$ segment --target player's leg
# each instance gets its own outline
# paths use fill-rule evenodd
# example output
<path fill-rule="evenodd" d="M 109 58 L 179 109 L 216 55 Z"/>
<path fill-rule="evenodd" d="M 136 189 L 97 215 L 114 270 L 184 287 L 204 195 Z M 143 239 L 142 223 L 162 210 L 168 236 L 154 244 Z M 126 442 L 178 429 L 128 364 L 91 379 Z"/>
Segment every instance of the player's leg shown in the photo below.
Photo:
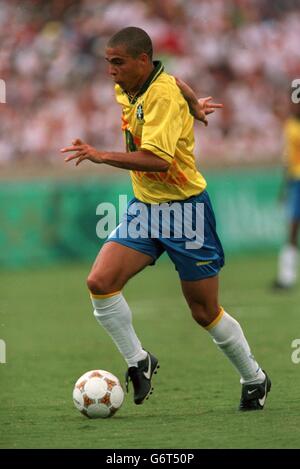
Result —
<path fill-rule="evenodd" d="M 93 305 L 95 318 L 110 335 L 129 366 L 136 366 L 139 361 L 145 359 L 148 354 L 142 348 L 141 344 L 134 330 L 132 323 L 132 313 L 122 293 L 122 289 L 129 279 L 152 262 L 152 258 L 145 254 L 120 244 L 113 242 L 107 242 L 102 248 L 92 268 L 87 280 L 87 284 L 90 291 Z"/>
<path fill-rule="evenodd" d="M 241 410 L 254 410 L 263 408 L 265 399 L 271 385 L 270 381 L 258 364 L 253 356 L 240 324 L 221 307 L 218 302 L 218 275 L 195 281 L 181 281 L 182 289 L 193 316 L 197 323 L 204 327 L 211 336 L 214 342 L 233 364 L 239 373 L 241 378 L 241 384 L 243 384 L 242 397 L 240 407 Z"/>
<path fill-rule="evenodd" d="M 158 367 L 158 360 L 151 354 L 143 349 L 133 327 L 131 310 L 122 293 L 122 289 L 129 279 L 153 262 L 155 258 L 150 255 L 114 241 L 110 241 L 103 246 L 96 260 L 88 277 L 87 282 L 91 295 L 95 318 L 108 333 L 111 337 L 128 365 L 126 376 L 126 384 L 131 379 L 134 389 L 134 400 L 136 404 L 141 404 L 151 392 L 151 377 Z"/>
<path fill-rule="evenodd" d="M 292 287 L 296 283 L 298 266 L 298 239 L 300 220 L 300 181 L 290 181 L 288 188 L 287 208 L 289 221 L 288 228 L 288 236 L 287 243 L 282 248 L 279 254 L 278 261 L 278 270 L 277 279 L 272 286 L 276 289 L 287 289 Z"/>
<path fill-rule="evenodd" d="M 179 239 L 161 240 L 169 256 L 175 265 L 180 277 L 183 292 L 195 320 L 208 331 L 217 345 L 230 360 L 239 372 L 243 386 L 243 391 L 240 408 L 244 410 L 262 408 L 264 404 L 259 404 L 259 399 L 264 400 L 270 383 L 258 365 L 250 352 L 250 348 L 239 323 L 221 308 L 218 301 L 218 273 L 224 264 L 224 254 L 221 243 L 216 231 L 216 223 L 213 209 L 208 194 L 204 192 L 184 202 L 183 221 L 185 225 L 183 232 L 186 235 Z M 199 238 L 197 243 L 188 241 L 186 234 L 193 232 L 189 227 L 198 227 L 196 231 Z M 250 392 L 251 403 L 245 398 L 244 394 Z M 186 203 L 192 204 L 192 209 L 186 210 Z M 203 223 L 198 223 L 197 218 L 201 219 Z M 201 237 L 201 228 L 203 232 Z"/>
<path fill-rule="evenodd" d="M 292 221 L 289 228 L 289 233 L 288 240 L 289 244 L 295 247 L 296 249 L 298 246 L 298 238 L 300 221 L 298 219 Z"/>
<path fill-rule="evenodd" d="M 218 275 L 201 280 L 195 281 L 181 281 L 182 289 L 192 314 L 196 322 L 207 330 L 212 337 L 214 341 L 228 357 L 239 371 L 243 382 L 260 381 L 264 381 L 264 376 L 261 372 L 250 351 L 250 349 L 238 322 L 225 312 L 218 302 Z"/>
<path fill-rule="evenodd" d="M 90 292 L 94 295 L 109 295 L 121 291 L 128 280 L 153 262 L 153 258 L 149 255 L 122 244 L 113 241 L 109 241 L 103 245 L 96 259 L 88 276 L 87 283 Z"/>
<path fill-rule="evenodd" d="M 278 260 L 278 276 L 277 280 L 274 285 L 275 288 L 290 288 L 295 285 L 297 279 L 298 261 L 298 237 L 300 221 L 295 219 L 290 222 L 288 232 L 288 240 L 287 244 L 283 246 L 280 252 Z"/>

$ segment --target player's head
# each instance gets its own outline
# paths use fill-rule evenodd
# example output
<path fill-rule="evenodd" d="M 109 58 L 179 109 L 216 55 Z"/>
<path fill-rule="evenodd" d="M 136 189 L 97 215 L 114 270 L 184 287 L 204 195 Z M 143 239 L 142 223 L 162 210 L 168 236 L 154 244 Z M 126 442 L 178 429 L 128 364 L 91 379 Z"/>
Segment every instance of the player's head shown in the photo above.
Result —
<path fill-rule="evenodd" d="M 107 47 L 114 48 L 118 46 L 124 46 L 127 53 L 133 58 L 138 58 L 142 54 L 146 54 L 151 62 L 152 61 L 153 49 L 151 38 L 149 36 L 143 29 L 136 27 L 128 27 L 121 30 L 112 36 L 108 42 Z"/>
<path fill-rule="evenodd" d="M 108 42 L 106 50 L 106 59 L 109 63 L 109 73 L 112 77 L 121 87 L 127 91 L 131 91 L 148 72 L 153 68 L 152 61 L 153 48 L 151 39 L 147 33 L 140 28 L 134 27 L 128 27 L 121 30 L 112 36 Z"/>

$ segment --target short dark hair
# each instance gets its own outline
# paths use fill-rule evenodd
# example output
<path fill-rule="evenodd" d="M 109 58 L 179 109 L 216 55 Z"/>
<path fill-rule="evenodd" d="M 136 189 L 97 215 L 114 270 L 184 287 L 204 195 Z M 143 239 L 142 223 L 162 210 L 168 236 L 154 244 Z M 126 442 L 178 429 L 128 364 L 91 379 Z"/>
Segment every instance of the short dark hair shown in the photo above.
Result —
<path fill-rule="evenodd" d="M 108 47 L 114 47 L 121 44 L 126 46 L 128 52 L 131 56 L 135 58 L 142 53 L 146 53 L 152 62 L 153 48 L 151 39 L 149 36 L 143 29 L 136 27 L 126 27 L 115 34 L 109 39 L 108 43 Z"/>

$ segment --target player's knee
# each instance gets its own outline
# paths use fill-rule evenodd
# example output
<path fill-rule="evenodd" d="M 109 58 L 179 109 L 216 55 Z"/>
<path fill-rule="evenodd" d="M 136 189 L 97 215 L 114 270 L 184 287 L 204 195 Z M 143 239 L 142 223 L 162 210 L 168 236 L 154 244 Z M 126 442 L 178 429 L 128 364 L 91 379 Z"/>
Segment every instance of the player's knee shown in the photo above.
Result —
<path fill-rule="evenodd" d="M 199 303 L 194 302 L 189 304 L 193 318 L 197 323 L 203 327 L 207 327 L 217 316 L 219 312 L 219 308 L 217 304 L 215 305 L 210 305 Z"/>
<path fill-rule="evenodd" d="M 94 294 L 100 293 L 101 286 L 101 281 L 98 280 L 100 279 L 96 277 L 92 274 L 90 274 L 87 279 L 86 284 L 87 282 L 87 286 L 90 292 Z"/>
<path fill-rule="evenodd" d="M 88 276 L 87 281 L 87 285 L 90 292 L 94 294 L 106 294 L 111 293 L 117 290 L 119 290 L 118 289 L 111 277 L 107 276 L 109 275 L 100 274 L 94 275 L 96 274 L 92 273 Z"/>

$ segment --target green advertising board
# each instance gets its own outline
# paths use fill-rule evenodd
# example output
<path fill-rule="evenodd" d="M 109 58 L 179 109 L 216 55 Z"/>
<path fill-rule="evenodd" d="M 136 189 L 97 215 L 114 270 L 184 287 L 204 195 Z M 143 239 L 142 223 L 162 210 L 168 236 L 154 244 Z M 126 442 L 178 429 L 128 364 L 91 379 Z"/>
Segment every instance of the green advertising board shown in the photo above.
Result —
<path fill-rule="evenodd" d="M 77 261 L 93 259 L 104 241 L 96 236 L 96 227 L 100 218 L 97 208 L 101 203 L 113 204 L 117 211 L 116 223 L 118 220 L 119 195 L 123 195 L 123 203 L 126 195 L 129 200 L 132 195 L 131 183 L 128 177 L 121 178 L 111 177 L 107 179 L 100 176 L 77 181 L 60 181 L 56 180 L 21 182 L 17 181 L 2 183 L 0 190 L 1 218 L 0 245 L 0 267 L 8 268 L 46 265 L 68 260 Z M 216 214 L 218 231 L 226 252 L 254 252 L 278 248 L 283 241 L 285 236 L 284 209 L 277 201 L 281 178 L 280 170 L 255 170 L 231 171 L 227 170 L 220 172 L 211 172 L 207 174 L 208 188 Z"/>

